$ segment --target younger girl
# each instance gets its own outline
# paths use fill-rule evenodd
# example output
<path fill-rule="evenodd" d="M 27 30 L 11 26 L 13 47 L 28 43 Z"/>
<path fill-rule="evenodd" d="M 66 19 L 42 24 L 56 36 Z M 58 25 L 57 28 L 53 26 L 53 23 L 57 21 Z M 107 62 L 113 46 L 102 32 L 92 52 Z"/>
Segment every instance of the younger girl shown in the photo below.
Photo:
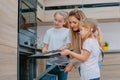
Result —
<path fill-rule="evenodd" d="M 84 19 L 80 24 L 80 31 L 79 33 L 81 37 L 81 42 L 80 46 L 82 47 L 81 52 L 81 54 L 74 52 L 71 51 L 66 49 L 63 49 L 61 54 L 64 56 L 69 55 L 75 58 L 80 61 L 81 61 L 80 68 L 81 79 L 84 80 L 100 80 L 100 70 L 98 65 L 98 61 L 100 52 L 100 47 L 98 41 L 94 35 L 93 32 L 93 26 L 97 25 L 96 24 L 92 19 Z"/>

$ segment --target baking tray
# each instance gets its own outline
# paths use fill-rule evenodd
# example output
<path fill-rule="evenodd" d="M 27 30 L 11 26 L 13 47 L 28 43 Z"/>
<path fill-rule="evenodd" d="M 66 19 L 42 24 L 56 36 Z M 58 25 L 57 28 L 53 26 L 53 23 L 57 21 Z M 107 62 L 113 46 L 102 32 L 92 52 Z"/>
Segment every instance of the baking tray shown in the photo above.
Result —
<path fill-rule="evenodd" d="M 51 51 L 42 53 L 31 55 L 30 54 L 29 58 L 38 58 L 42 59 L 47 58 L 51 58 L 55 57 L 60 56 L 61 50 L 53 50 Z"/>

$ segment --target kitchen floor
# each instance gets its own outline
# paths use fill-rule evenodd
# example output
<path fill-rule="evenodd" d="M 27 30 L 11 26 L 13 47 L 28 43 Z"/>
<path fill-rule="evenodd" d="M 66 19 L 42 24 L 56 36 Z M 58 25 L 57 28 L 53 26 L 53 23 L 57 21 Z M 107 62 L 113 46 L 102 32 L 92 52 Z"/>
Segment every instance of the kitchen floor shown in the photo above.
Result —
<path fill-rule="evenodd" d="M 104 61 L 103 65 L 101 69 L 101 80 L 120 80 L 120 53 L 105 53 Z M 78 70 L 74 69 L 70 72 L 69 71 L 68 80 L 80 80 L 80 78 Z"/>

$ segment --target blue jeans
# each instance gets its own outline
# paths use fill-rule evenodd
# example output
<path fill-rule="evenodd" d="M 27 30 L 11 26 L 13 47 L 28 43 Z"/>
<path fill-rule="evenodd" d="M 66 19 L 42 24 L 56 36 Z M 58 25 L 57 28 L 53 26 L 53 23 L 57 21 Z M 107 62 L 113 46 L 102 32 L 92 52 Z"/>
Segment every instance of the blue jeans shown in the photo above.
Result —
<path fill-rule="evenodd" d="M 100 80 L 100 77 L 97 78 L 91 79 L 89 80 Z"/>
<path fill-rule="evenodd" d="M 56 67 L 52 70 L 53 71 L 49 73 L 45 75 L 45 77 L 41 80 L 67 80 L 67 78 L 68 72 L 64 72 L 64 70 L 63 70 L 65 66 L 58 66 Z M 46 69 L 47 69 L 52 65 L 46 65 Z M 59 79 L 56 79 L 57 78 Z"/>

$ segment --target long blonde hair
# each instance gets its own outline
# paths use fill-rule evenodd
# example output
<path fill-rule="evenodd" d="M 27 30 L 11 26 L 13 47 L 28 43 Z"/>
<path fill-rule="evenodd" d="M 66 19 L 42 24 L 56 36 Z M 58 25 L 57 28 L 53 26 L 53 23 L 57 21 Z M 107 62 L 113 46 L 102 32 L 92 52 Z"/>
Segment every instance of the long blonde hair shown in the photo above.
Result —
<path fill-rule="evenodd" d="M 84 38 L 87 39 L 89 37 L 95 37 L 98 41 L 99 44 L 102 48 L 103 44 L 102 37 L 102 33 L 100 29 L 97 25 L 97 21 L 95 19 L 87 18 L 81 22 L 81 26 L 87 28 L 91 29 L 90 30 L 90 34 L 89 32 L 88 35 Z"/>
<path fill-rule="evenodd" d="M 74 32 L 70 26 L 71 35 L 72 45 L 72 47 L 76 53 L 80 53 L 81 45 L 80 47 L 81 41 L 80 40 L 79 33 L 78 32 Z M 83 11 L 77 8 L 75 8 L 75 9 L 69 12 L 69 16 L 67 17 L 74 16 L 77 20 L 81 21 L 86 18 L 86 17 Z M 79 28 L 79 25 L 78 26 Z"/>
<path fill-rule="evenodd" d="M 96 26 L 93 27 L 93 31 L 92 31 L 94 35 L 97 39 L 101 48 L 104 46 L 103 39 L 102 31 L 101 31 L 100 27 L 96 25 Z"/>

